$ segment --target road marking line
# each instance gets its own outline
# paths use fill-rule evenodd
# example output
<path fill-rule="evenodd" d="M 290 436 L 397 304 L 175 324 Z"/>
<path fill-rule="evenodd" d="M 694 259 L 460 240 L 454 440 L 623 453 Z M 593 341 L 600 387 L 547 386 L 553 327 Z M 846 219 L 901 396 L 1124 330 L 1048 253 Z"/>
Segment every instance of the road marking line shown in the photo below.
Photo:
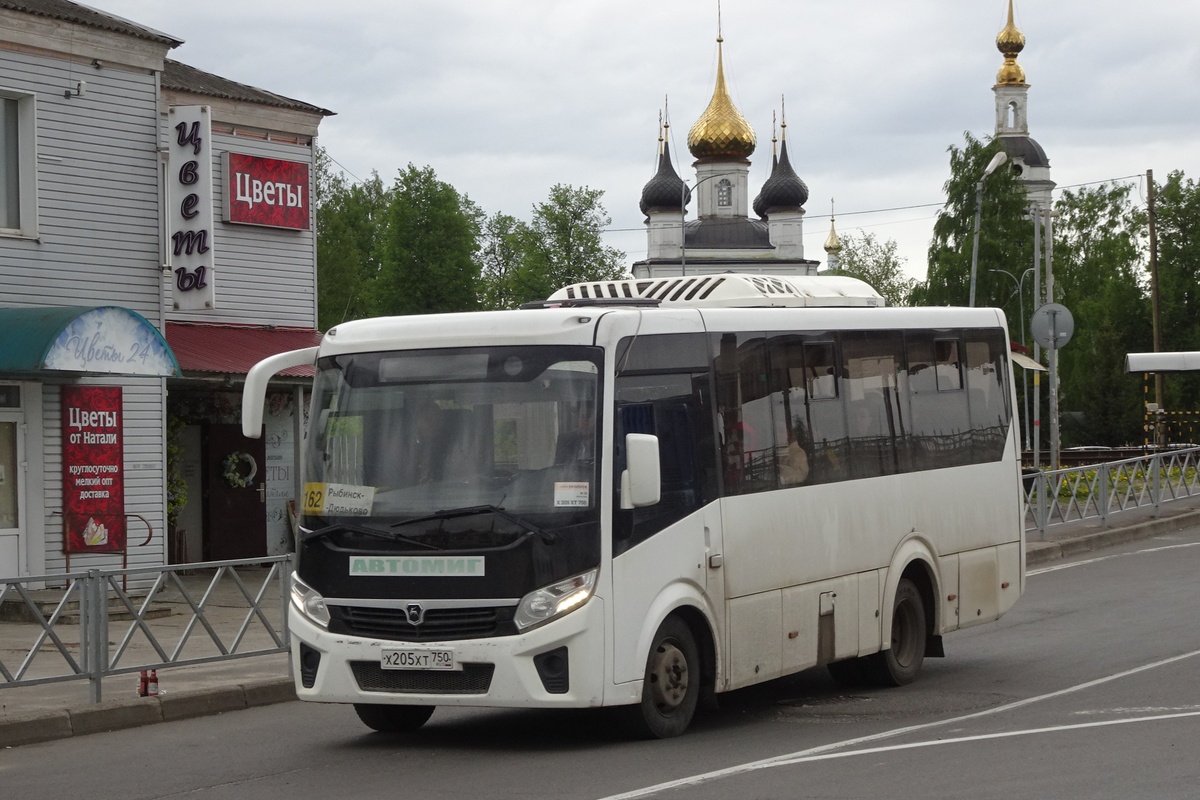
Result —
<path fill-rule="evenodd" d="M 904 727 L 871 735 L 823 745 L 792 753 L 703 773 L 619 794 L 607 796 L 599 800 L 632 800 L 656 795 L 666 791 L 697 785 L 732 776 L 823 757 L 837 750 L 997 714 L 1087 689 L 1200 655 L 1200 649 L 1188 652 L 1045 694 L 1008 703 L 997 707 L 943 720 Z M 1063 729 L 1129 722 L 1137 720 L 1119 720 L 1108 723 L 1082 723 L 1077 726 L 1063 726 Z M 1188 712 L 1181 714 L 1160 716 L 1152 719 L 1173 718 L 1179 716 L 1198 716 L 1200 712 Z M 963 740 L 990 738 L 1013 734 L 984 734 L 977 737 L 969 737 Z M 840 754 L 849 755 L 873 751 L 863 750 Z M 906 745 L 896 745 L 891 749 L 903 749 Z"/>
<path fill-rule="evenodd" d="M 994 733 L 934 740 L 862 749 L 852 751 L 799 757 L 788 760 L 778 761 L 770 766 L 780 766 L 814 762 L 823 760 L 920 748 L 935 746 L 1068 731 L 1133 723 L 1151 722 L 1200 716 L 1200 710 L 1135 718 L 1127 718 Z"/>

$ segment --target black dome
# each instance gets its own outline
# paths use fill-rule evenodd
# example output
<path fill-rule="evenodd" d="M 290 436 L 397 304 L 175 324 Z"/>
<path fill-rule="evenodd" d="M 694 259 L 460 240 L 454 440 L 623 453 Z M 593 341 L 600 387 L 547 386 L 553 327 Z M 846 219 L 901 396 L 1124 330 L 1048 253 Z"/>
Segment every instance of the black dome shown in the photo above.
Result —
<path fill-rule="evenodd" d="M 781 144 L 780 156 L 770 176 L 764 184 L 753 205 L 754 212 L 765 219 L 774 211 L 799 210 L 809 197 L 809 191 L 807 186 L 794 171 L 787 156 L 786 141 Z"/>
<path fill-rule="evenodd" d="M 652 179 L 644 186 L 639 205 L 643 214 L 654 212 L 682 212 L 690 198 L 690 191 L 682 179 L 677 175 L 670 160 L 669 151 L 664 148 L 660 158 L 659 169 Z"/>
<path fill-rule="evenodd" d="M 1000 143 L 1010 158 L 1023 160 L 1026 166 L 1033 167 L 1050 167 L 1048 158 L 1040 144 L 1030 137 L 1026 136 L 1000 136 Z"/>

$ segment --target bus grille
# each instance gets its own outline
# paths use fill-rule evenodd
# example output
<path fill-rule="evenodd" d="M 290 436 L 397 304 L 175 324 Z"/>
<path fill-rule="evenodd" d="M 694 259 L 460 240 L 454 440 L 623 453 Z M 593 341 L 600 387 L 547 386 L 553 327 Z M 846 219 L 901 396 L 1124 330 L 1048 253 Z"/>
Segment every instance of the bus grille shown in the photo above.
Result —
<path fill-rule="evenodd" d="M 494 671 L 494 664 L 467 663 L 458 671 L 394 670 L 381 668 L 377 662 L 357 661 L 349 663 L 361 690 L 402 694 L 487 694 Z"/>
<path fill-rule="evenodd" d="M 515 607 L 442 608 L 425 610 L 423 623 L 415 626 L 409 622 L 403 609 L 394 609 L 330 605 L 329 609 L 331 617 L 330 632 L 391 641 L 419 642 L 470 639 L 517 634 L 513 618 Z"/>

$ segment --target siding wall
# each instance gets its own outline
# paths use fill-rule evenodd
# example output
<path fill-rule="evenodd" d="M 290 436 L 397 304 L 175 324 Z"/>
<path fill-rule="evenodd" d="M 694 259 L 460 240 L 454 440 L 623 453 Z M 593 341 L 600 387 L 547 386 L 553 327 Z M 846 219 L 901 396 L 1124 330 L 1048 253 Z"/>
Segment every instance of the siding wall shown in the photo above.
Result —
<path fill-rule="evenodd" d="M 158 85 L 157 74 L 108 66 L 101 70 L 39 54 L 0 50 L 0 87 L 36 94 L 39 240 L 0 237 L 0 306 L 75 306 L 118 305 L 138 312 L 161 330 L 160 216 Z M 67 568 L 63 547 L 63 502 L 61 388 L 64 383 L 122 386 L 125 512 L 143 516 L 154 530 L 146 546 L 146 526 L 134 518 L 128 524 L 128 566 L 150 566 L 165 563 L 165 454 L 164 450 L 165 384 L 164 379 L 90 375 L 76 380 L 48 373 L 41 377 L 41 403 L 27 403 L 29 473 L 26 480 L 29 564 L 37 572 L 56 572 Z M 70 562 L 73 570 L 121 566 L 121 554 L 75 554 Z M 85 95 L 65 99 L 62 92 L 82 79 L 88 83 Z"/>
<path fill-rule="evenodd" d="M 163 283 L 164 310 L 168 319 L 176 321 L 248 323 L 316 328 L 316 251 L 312 201 L 313 175 L 311 147 L 215 132 L 212 140 L 214 193 L 215 308 L 211 310 L 191 311 L 172 311 L 172 279 L 166 278 Z M 309 186 L 310 230 L 301 231 L 223 222 L 226 199 L 226 184 L 221 155 L 226 152 L 309 163 Z"/>
<path fill-rule="evenodd" d="M 10 238 L 0 239 L 0 305 L 120 305 L 136 311 L 161 326 L 160 279 L 157 84 L 156 75 L 113 67 L 97 70 L 34 54 L 0 51 L 0 85 L 12 90 L 36 92 L 40 239 L 36 241 Z M 81 97 L 63 98 L 64 89 L 85 78 L 88 91 Z"/>

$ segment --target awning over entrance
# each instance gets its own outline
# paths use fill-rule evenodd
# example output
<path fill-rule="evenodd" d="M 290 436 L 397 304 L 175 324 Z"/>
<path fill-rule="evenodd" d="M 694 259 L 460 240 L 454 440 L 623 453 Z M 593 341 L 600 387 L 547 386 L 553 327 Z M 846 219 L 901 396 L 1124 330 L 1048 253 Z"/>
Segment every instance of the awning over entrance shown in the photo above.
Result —
<path fill-rule="evenodd" d="M 1171 352 L 1129 353 L 1126 358 L 1126 372 L 1172 372 L 1195 371 L 1200 370 L 1200 352 L 1191 351 Z"/>
<path fill-rule="evenodd" d="M 117 306 L 93 307 L 46 307 L 0 308 L 0 373 L 18 373 L 59 372 L 170 377 L 181 375 L 179 366 L 167 342 L 155 327 L 137 312 Z"/>
<path fill-rule="evenodd" d="M 1025 369 L 1039 371 L 1048 371 L 1047 368 L 1031 358 L 1019 352 L 1013 351 L 1010 354 L 1012 362 Z"/>
<path fill-rule="evenodd" d="M 312 347 L 320 344 L 322 333 L 314 329 L 291 327 L 204 323 L 185 323 L 167 322 L 166 337 L 184 372 L 200 372 L 245 375 L 259 360 L 288 351 Z M 279 375 L 291 377 L 310 377 L 315 373 L 309 365 L 282 370 Z"/>

